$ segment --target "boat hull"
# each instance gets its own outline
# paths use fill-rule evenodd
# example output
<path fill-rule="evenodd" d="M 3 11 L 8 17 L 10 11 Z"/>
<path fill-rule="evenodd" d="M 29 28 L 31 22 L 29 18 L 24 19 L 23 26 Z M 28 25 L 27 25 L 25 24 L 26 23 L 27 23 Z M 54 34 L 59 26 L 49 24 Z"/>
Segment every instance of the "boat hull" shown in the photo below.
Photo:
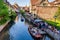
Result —
<path fill-rule="evenodd" d="M 33 35 L 33 32 L 32 34 L 29 27 L 28 30 L 30 34 L 34 40 L 38 40 L 43 39 L 43 36 L 45 36 L 41 34 Z"/>

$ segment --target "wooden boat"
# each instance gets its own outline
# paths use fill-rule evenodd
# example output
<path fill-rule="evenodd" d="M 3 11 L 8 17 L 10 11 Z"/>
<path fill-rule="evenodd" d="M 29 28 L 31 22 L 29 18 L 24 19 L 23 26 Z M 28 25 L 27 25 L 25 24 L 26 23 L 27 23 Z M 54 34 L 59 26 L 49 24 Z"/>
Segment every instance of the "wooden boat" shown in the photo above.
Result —
<path fill-rule="evenodd" d="M 42 33 L 42 31 L 38 29 L 35 27 L 29 27 L 28 30 L 31 35 L 33 38 L 38 40 L 39 38 L 39 40 L 43 38 L 45 33 Z M 41 33 L 39 32 L 41 31 Z"/>

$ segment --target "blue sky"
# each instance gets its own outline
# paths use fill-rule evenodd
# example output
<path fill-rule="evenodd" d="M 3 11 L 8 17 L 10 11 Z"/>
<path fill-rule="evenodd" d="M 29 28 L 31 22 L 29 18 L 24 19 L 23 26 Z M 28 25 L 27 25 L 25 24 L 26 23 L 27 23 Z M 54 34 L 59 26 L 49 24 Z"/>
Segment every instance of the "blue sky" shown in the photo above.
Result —
<path fill-rule="evenodd" d="M 47 0 L 50 2 L 55 1 L 53 0 Z"/>
<path fill-rule="evenodd" d="M 30 1 L 31 0 L 7 0 L 13 5 L 15 3 L 16 3 L 20 6 L 24 6 L 28 5 L 29 7 Z M 55 1 L 53 0 L 47 0 L 50 2 Z"/>
<path fill-rule="evenodd" d="M 20 6 L 25 6 L 30 4 L 30 0 L 7 0 L 13 5 L 15 3 L 16 3 Z"/>

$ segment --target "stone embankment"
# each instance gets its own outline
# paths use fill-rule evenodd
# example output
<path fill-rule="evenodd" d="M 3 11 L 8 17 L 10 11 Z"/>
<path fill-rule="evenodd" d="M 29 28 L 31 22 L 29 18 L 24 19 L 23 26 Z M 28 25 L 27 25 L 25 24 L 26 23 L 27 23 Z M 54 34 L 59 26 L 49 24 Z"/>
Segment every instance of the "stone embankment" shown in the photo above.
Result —
<path fill-rule="evenodd" d="M 5 23 L 6 24 L 0 25 L 0 33 L 5 27 L 6 29 L 6 25 L 9 25 L 7 24 L 11 21 L 10 20 Z"/>

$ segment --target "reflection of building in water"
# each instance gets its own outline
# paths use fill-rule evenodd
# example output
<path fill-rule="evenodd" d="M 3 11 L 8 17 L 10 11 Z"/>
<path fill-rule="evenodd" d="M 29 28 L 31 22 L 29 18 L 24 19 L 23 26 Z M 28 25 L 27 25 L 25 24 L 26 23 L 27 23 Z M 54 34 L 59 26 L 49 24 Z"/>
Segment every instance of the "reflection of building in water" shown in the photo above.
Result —
<path fill-rule="evenodd" d="M 15 20 L 15 23 L 18 22 L 18 15 Z"/>
<path fill-rule="evenodd" d="M 60 7 L 60 0 L 51 0 L 53 1 L 45 0 L 30 0 L 30 12 L 31 12 L 38 15 L 40 17 L 44 19 L 51 19 L 49 20 L 53 19 L 53 17 L 56 12 L 58 8 L 59 5 Z"/>

